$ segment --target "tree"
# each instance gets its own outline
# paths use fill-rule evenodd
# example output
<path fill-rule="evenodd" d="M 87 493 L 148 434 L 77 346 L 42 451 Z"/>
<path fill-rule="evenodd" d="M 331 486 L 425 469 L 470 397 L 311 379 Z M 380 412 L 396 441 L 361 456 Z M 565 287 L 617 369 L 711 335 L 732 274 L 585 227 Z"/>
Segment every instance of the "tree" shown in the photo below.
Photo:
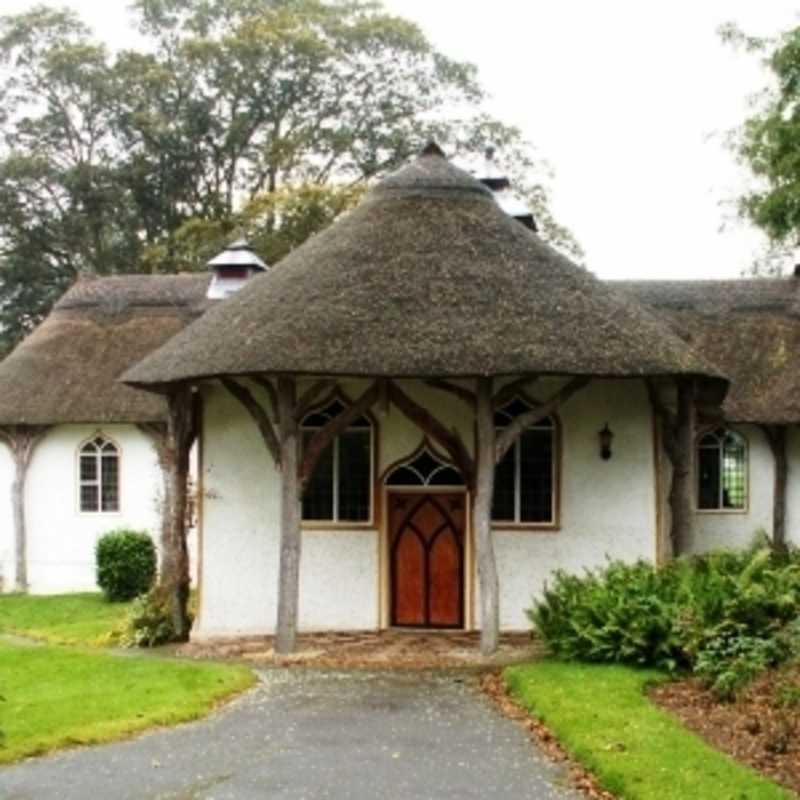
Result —
<path fill-rule="evenodd" d="M 760 38 L 748 36 L 731 23 L 719 30 L 723 40 L 748 52 L 761 54 L 763 63 L 770 76 L 770 85 L 754 99 L 752 112 L 732 138 L 733 149 L 755 178 L 754 185 L 739 198 L 738 207 L 741 216 L 761 229 L 769 237 L 770 249 L 755 262 L 749 273 L 755 275 L 781 275 L 783 265 L 800 242 L 800 27 L 792 29 L 775 38 Z"/>
<path fill-rule="evenodd" d="M 166 272 L 204 267 L 197 261 L 235 231 L 248 230 L 268 260 L 275 260 L 349 206 L 360 187 L 406 160 L 433 136 L 454 156 L 477 154 L 492 144 L 520 190 L 529 198 L 545 238 L 575 255 L 580 251 L 569 233 L 554 221 L 548 207 L 544 167 L 519 131 L 482 113 L 483 96 L 474 67 L 439 53 L 413 23 L 391 15 L 369 0 L 136 0 L 131 13 L 145 40 L 141 48 L 110 54 L 72 12 L 41 8 L 0 19 L 0 350 L 6 349 L 38 322 L 78 273 Z"/>

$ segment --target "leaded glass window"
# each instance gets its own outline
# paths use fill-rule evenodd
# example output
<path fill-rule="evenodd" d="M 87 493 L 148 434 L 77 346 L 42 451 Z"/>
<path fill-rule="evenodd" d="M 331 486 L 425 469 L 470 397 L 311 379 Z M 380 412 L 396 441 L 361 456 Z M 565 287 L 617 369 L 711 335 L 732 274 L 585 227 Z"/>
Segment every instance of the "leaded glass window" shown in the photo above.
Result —
<path fill-rule="evenodd" d="M 492 521 L 522 524 L 546 524 L 555 522 L 555 425 L 551 418 L 547 417 L 540 420 L 523 432 L 496 467 L 492 511 Z M 495 425 L 499 433 L 515 418 L 529 410 L 529 406 L 520 399 L 516 399 L 495 413 Z"/>
<path fill-rule="evenodd" d="M 747 505 L 747 450 L 745 438 L 734 431 L 724 428 L 718 428 L 701 435 L 698 441 L 697 453 L 698 505 L 699 510 L 744 510 Z"/>
<path fill-rule="evenodd" d="M 424 445 L 411 459 L 395 467 L 387 476 L 385 480 L 386 485 L 395 487 L 412 486 L 463 486 L 464 482 L 460 472 L 453 466 L 444 461 Z"/>
<path fill-rule="evenodd" d="M 303 496 L 302 507 L 302 519 L 308 521 L 351 522 L 368 522 L 371 518 L 372 472 L 372 427 L 368 417 L 360 417 L 340 434 L 322 454 Z M 314 434 L 345 409 L 339 401 L 335 400 L 323 409 L 307 415 L 301 425 L 303 447 L 307 446 Z"/>
<path fill-rule="evenodd" d="M 119 476 L 119 451 L 117 445 L 102 435 L 98 435 L 82 445 L 79 452 L 79 507 L 81 512 L 94 513 L 107 513 L 118 512 L 120 507 Z"/>

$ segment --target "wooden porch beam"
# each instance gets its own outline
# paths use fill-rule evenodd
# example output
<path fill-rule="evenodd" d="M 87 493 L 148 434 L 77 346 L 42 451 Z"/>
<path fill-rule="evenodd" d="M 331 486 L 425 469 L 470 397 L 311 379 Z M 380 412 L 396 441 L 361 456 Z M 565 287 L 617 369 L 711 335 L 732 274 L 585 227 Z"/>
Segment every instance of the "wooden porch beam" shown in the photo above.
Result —
<path fill-rule="evenodd" d="M 323 395 L 330 390 L 331 392 L 336 386 L 336 381 L 331 379 L 323 379 L 315 382 L 300 396 L 297 402 L 297 409 L 294 416 L 299 424 L 308 412 L 319 399 Z"/>
<path fill-rule="evenodd" d="M 515 398 L 519 394 L 524 392 L 539 380 L 539 376 L 525 376 L 509 383 L 499 389 L 494 395 L 492 402 L 494 410 L 502 407 Z"/>
<path fill-rule="evenodd" d="M 788 436 L 788 426 L 779 424 L 765 425 L 760 426 L 766 435 L 773 456 L 774 466 L 773 522 L 772 546 L 776 553 L 783 553 L 787 552 L 786 533 L 786 505 L 789 467 L 787 450 Z"/>
<path fill-rule="evenodd" d="M 247 411 L 255 422 L 261 434 L 263 440 L 276 466 L 280 469 L 282 454 L 278 439 L 274 426 L 267 413 L 249 389 L 231 378 L 220 378 L 222 384 L 239 402 Z M 264 386 L 263 382 L 257 381 L 259 385 Z"/>
<path fill-rule="evenodd" d="M 423 382 L 428 386 L 450 394 L 461 400 L 474 412 L 476 405 L 476 397 L 475 393 L 466 388 L 441 379 L 428 379 Z"/>

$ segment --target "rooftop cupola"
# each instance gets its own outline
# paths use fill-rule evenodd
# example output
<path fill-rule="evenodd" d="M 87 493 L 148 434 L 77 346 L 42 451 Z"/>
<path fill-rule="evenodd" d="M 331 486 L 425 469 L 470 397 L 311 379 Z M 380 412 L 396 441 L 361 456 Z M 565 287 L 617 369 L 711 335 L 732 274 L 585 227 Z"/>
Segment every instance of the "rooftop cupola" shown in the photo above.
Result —
<path fill-rule="evenodd" d="M 267 271 L 267 265 L 255 252 L 251 245 L 244 239 L 239 239 L 232 243 L 222 252 L 208 262 L 208 266 L 214 273 L 207 293 L 208 299 L 223 299 L 237 292 L 247 281 L 258 273 Z"/>
<path fill-rule="evenodd" d="M 477 179 L 491 190 L 496 201 L 503 211 L 532 230 L 537 232 L 537 227 L 533 215 L 524 200 L 512 190 L 510 181 L 507 175 L 500 169 L 495 160 L 495 151 L 493 147 L 488 147 L 485 152 L 485 162 Z"/>

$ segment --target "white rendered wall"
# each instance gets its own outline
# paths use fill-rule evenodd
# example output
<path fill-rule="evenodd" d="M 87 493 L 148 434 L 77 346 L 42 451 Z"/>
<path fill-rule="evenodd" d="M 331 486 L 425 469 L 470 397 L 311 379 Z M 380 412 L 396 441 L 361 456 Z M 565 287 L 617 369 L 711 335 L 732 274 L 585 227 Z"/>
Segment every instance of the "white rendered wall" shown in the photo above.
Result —
<path fill-rule="evenodd" d="M 500 583 L 500 614 L 502 629 L 528 629 L 530 625 L 524 612 L 540 594 L 555 568 L 575 573 L 587 568 L 601 567 L 611 560 L 654 560 L 656 551 L 655 478 L 652 416 L 644 385 L 638 380 L 594 381 L 559 409 L 562 437 L 561 466 L 561 506 L 560 525 L 557 530 L 496 529 L 496 550 Z M 611 458 L 606 461 L 600 457 L 598 433 L 607 422 L 614 435 Z M 537 398 L 547 397 L 552 392 L 545 386 L 536 387 Z M 480 625 L 479 594 L 476 590 L 475 616 L 476 626 Z"/>
<path fill-rule="evenodd" d="M 11 496 L 11 489 L 14 478 L 15 470 L 13 458 L 10 450 L 7 445 L 0 443 L 0 591 L 9 591 L 14 588 L 15 572 L 15 542 Z"/>
<path fill-rule="evenodd" d="M 745 511 L 697 511 L 694 516 L 693 537 L 689 552 L 700 553 L 722 548 L 742 548 L 750 545 L 758 532 L 765 532 L 768 536 L 772 536 L 773 495 L 774 489 L 774 461 L 769 445 L 763 432 L 755 425 L 731 425 L 732 429 L 745 436 L 748 447 L 748 503 Z M 790 484 L 789 493 L 791 499 L 792 489 Z M 797 454 L 795 445 L 795 459 Z"/>
<path fill-rule="evenodd" d="M 787 541 L 796 547 L 800 547 L 800 427 L 794 426 L 789 428 L 788 444 L 788 476 L 786 522 L 786 533 Z"/>
<path fill-rule="evenodd" d="M 577 571 L 604 564 L 608 558 L 653 559 L 655 552 L 655 503 L 652 420 L 646 393 L 639 380 L 597 382 L 574 397 L 560 413 L 563 437 L 561 516 L 559 530 L 499 530 L 496 538 L 501 587 L 501 624 L 506 629 L 528 628 L 524 610 L 555 568 Z M 202 454 L 202 508 L 200 612 L 193 631 L 193 639 L 271 633 L 275 626 L 279 547 L 279 479 L 254 424 L 236 401 L 215 385 L 204 390 Z M 386 620 L 387 584 L 381 577 L 381 548 L 385 546 L 379 519 L 369 525 L 346 528 L 305 525 L 303 533 L 299 622 L 300 630 L 350 630 L 378 628 Z M 394 408 L 385 416 L 376 414 L 379 430 L 377 475 L 382 475 L 388 466 L 412 454 L 424 436 Z M 473 428 L 469 411 L 461 400 L 411 381 L 402 382 L 403 389 L 460 432 L 468 448 L 473 444 Z M 612 460 L 600 459 L 598 432 L 607 422 L 615 434 Z M 549 380 L 537 386 L 536 396 L 547 397 L 560 384 Z M 355 397 L 366 384 L 344 384 L 348 396 Z M 474 620 L 478 617 L 476 596 Z"/>

